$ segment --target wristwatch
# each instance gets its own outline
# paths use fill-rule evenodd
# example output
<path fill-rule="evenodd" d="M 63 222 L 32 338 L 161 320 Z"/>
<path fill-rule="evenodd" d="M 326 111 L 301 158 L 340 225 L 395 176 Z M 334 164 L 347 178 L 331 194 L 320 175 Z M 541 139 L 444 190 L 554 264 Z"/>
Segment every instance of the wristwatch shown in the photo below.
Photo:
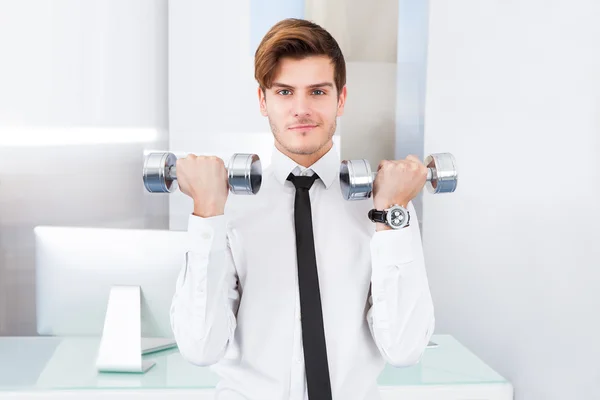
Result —
<path fill-rule="evenodd" d="M 378 222 L 383 223 L 390 227 L 394 229 L 401 229 L 409 226 L 410 218 L 409 212 L 406 208 L 396 204 L 395 204 L 390 207 L 386 209 L 382 210 L 372 209 L 368 212 L 369 219 L 373 222 Z"/>

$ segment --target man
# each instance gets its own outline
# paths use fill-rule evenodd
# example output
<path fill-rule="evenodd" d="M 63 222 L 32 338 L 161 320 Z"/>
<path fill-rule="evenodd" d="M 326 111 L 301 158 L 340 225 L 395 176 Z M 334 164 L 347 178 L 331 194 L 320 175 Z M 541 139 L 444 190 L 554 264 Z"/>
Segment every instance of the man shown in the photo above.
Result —
<path fill-rule="evenodd" d="M 340 156 L 333 139 L 337 117 L 342 115 L 347 94 L 344 58 L 335 40 L 322 27 L 304 20 L 287 19 L 273 26 L 260 43 L 255 56 L 255 76 L 257 80 L 260 111 L 269 121 L 274 138 L 272 164 L 264 171 L 261 189 L 256 196 L 228 196 L 227 171 L 221 158 L 189 156 L 177 161 L 178 182 L 182 191 L 194 200 L 194 212 L 189 218 L 189 250 L 178 280 L 171 310 L 171 325 L 182 356 L 192 363 L 210 367 L 222 377 L 215 391 L 217 400 L 350 399 L 371 400 L 380 398 L 376 381 L 386 362 L 400 368 L 418 362 L 434 330 L 434 315 L 417 219 L 411 200 L 420 192 L 426 182 L 427 168 L 415 157 L 379 163 L 372 200 L 348 202 L 342 198 L 339 180 Z M 382 211 L 394 205 L 404 219 L 398 224 L 372 221 L 368 216 L 371 208 Z"/>

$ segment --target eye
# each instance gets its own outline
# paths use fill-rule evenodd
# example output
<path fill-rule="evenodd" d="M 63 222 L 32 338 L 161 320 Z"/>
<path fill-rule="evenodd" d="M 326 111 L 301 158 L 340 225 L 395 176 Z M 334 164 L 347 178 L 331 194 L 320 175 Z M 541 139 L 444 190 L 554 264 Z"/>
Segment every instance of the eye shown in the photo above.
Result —
<path fill-rule="evenodd" d="M 317 89 L 313 91 L 313 94 L 319 95 L 323 95 L 326 93 L 323 90 Z"/>
<path fill-rule="evenodd" d="M 279 94 L 286 96 L 292 93 L 290 92 L 292 91 L 285 89 L 278 91 L 278 95 Z"/>

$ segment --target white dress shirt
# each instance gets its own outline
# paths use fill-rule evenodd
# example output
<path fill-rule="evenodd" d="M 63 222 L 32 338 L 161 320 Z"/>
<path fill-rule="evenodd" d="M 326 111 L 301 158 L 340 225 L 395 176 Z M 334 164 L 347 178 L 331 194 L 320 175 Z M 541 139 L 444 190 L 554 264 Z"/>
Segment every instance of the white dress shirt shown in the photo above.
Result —
<path fill-rule="evenodd" d="M 308 400 L 304 366 L 294 224 L 295 187 L 286 179 L 290 172 L 309 174 L 316 172 L 320 177 L 310 189 L 315 247 L 332 393 L 335 400 L 380 400 L 377 379 L 386 362 L 397 367 L 411 366 L 419 361 L 434 330 L 434 311 L 428 283 L 418 222 L 412 202 L 408 206 L 411 217 L 410 227 L 398 230 L 375 231 L 376 225 L 368 219 L 367 213 L 373 206 L 373 200 L 347 201 L 343 199 L 339 182 L 340 155 L 335 144 L 330 151 L 308 169 L 302 168 L 274 147 L 271 165 L 263 171 L 262 187 L 256 196 L 229 194 L 224 215 L 206 218 L 190 215 L 186 261 L 178 278 L 171 308 L 171 325 L 182 356 L 193 364 L 211 367 L 221 378 L 216 388 L 216 400 Z"/>

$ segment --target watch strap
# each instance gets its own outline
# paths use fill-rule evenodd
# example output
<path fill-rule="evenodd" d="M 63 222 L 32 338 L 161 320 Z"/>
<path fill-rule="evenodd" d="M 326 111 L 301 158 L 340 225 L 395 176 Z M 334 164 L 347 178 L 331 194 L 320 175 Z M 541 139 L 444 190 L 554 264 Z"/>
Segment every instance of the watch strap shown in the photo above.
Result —
<path fill-rule="evenodd" d="M 386 223 L 386 211 L 382 210 L 372 209 L 368 212 L 368 216 L 371 221 L 374 222 Z"/>

